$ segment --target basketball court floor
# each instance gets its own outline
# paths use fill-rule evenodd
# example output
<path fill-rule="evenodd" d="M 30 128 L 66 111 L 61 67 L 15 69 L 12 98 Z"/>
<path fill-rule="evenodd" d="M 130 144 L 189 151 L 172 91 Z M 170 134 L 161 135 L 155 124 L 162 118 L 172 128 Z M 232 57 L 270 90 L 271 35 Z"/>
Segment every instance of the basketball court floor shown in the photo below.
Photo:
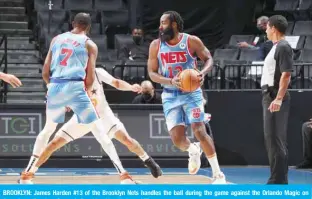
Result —
<path fill-rule="evenodd" d="M 111 168 L 107 169 L 91 168 L 82 168 L 63 169 L 53 168 L 55 169 L 47 168 L 41 168 L 38 172 L 34 181 L 37 184 L 119 184 L 119 178 L 115 169 Z M 187 169 L 177 168 L 168 168 L 163 169 L 164 174 L 157 179 L 153 178 L 145 168 L 138 168 L 136 169 L 128 169 L 128 170 L 135 180 L 141 181 L 144 184 L 207 184 L 211 183 L 211 171 L 209 168 L 200 170 L 197 175 L 189 175 Z M 227 177 L 227 181 L 232 184 L 265 184 L 269 175 L 269 168 L 265 167 L 253 167 L 223 167 L 222 169 Z M 312 184 L 312 170 L 300 170 L 290 169 L 289 174 L 289 184 Z M 16 169 L 2 168 L 0 174 L 0 184 L 16 184 L 20 173 L 23 169 Z"/>

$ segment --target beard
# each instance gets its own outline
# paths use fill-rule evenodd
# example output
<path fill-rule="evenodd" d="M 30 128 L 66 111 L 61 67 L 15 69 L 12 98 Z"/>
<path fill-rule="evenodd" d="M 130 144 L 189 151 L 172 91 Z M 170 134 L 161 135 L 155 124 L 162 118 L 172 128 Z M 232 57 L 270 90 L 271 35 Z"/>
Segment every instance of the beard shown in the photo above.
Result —
<path fill-rule="evenodd" d="M 159 32 L 159 38 L 160 38 L 162 42 L 167 42 L 173 39 L 174 37 L 174 31 L 172 27 L 170 27 L 166 28 L 166 29 Z"/>

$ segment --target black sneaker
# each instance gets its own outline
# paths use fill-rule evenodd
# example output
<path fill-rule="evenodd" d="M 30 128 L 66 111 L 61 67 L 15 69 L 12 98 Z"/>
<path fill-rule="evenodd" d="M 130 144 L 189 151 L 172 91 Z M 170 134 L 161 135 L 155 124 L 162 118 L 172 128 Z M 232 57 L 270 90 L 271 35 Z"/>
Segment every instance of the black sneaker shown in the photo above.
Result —
<path fill-rule="evenodd" d="M 312 169 L 312 161 L 306 160 L 304 161 L 298 165 L 297 164 L 296 169 Z"/>
<path fill-rule="evenodd" d="M 156 178 L 157 178 L 162 175 L 162 171 L 159 165 L 150 157 L 150 158 L 145 161 L 144 160 L 144 165 L 150 169 L 151 173 L 155 179 Z"/>

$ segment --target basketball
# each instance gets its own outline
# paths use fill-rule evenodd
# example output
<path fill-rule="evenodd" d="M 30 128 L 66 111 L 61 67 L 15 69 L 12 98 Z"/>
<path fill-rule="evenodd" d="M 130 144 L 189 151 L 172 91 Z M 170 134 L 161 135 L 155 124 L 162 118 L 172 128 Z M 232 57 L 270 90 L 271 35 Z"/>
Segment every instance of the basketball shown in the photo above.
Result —
<path fill-rule="evenodd" d="M 199 88 L 200 86 L 200 81 L 199 76 L 198 78 L 199 72 L 197 70 L 193 69 L 186 69 L 181 72 L 179 76 L 180 77 L 181 85 L 181 90 L 185 92 L 192 92 Z"/>

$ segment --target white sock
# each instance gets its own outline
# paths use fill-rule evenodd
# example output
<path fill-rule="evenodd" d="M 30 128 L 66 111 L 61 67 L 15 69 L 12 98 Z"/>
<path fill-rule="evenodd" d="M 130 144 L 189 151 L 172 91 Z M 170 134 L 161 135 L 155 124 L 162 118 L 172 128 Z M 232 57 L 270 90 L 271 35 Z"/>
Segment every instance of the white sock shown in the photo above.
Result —
<path fill-rule="evenodd" d="M 197 146 L 193 143 L 192 142 L 187 150 L 189 153 L 197 153 L 199 150 Z"/>
<path fill-rule="evenodd" d="M 144 153 L 142 156 L 139 156 L 142 161 L 145 162 L 148 158 L 149 160 L 149 155 L 145 152 Z"/>
<path fill-rule="evenodd" d="M 213 157 L 207 158 L 210 164 L 212 170 L 213 176 L 219 174 L 221 172 L 217 157 L 216 153 L 215 155 L 214 153 Z"/>
<path fill-rule="evenodd" d="M 34 166 L 37 164 L 38 160 L 38 158 L 34 156 L 31 156 L 30 161 L 29 159 L 29 163 L 25 170 L 27 172 L 35 173 L 38 169 L 38 167 Z"/>

